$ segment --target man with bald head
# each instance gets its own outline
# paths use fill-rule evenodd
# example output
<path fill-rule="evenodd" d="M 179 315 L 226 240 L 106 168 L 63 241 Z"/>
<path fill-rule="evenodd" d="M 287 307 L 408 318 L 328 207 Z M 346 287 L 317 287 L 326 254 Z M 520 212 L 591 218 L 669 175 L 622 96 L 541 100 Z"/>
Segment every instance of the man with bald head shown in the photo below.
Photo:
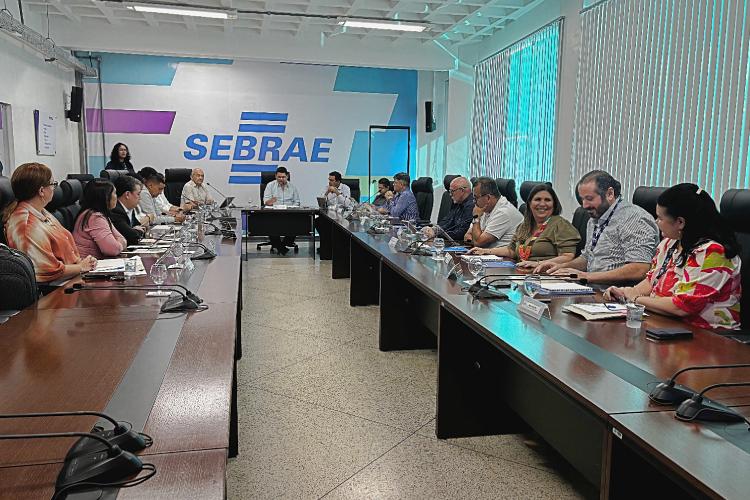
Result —
<path fill-rule="evenodd" d="M 449 186 L 449 191 L 452 202 L 450 209 L 443 217 L 438 220 L 438 225 L 456 241 L 462 241 L 471 224 L 473 215 L 473 211 L 475 204 L 471 187 L 469 181 L 464 177 L 460 176 L 453 179 Z M 441 234 L 436 234 L 430 227 L 431 236 L 441 236 Z"/>
<path fill-rule="evenodd" d="M 192 169 L 191 180 L 184 185 L 181 197 L 181 206 L 189 210 L 197 207 L 198 206 L 213 203 L 213 200 L 204 184 L 205 175 L 203 170 L 199 168 Z"/>

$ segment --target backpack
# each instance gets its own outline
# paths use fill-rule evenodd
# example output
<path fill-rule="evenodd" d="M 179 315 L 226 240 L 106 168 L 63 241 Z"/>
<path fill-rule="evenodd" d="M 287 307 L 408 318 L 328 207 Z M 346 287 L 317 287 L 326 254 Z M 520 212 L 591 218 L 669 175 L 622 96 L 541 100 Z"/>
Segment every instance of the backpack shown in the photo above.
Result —
<path fill-rule="evenodd" d="M 30 258 L 24 253 L 11 248 L 4 244 L 0 244 L 0 310 L 21 310 L 36 302 L 39 296 L 33 264 Z"/>

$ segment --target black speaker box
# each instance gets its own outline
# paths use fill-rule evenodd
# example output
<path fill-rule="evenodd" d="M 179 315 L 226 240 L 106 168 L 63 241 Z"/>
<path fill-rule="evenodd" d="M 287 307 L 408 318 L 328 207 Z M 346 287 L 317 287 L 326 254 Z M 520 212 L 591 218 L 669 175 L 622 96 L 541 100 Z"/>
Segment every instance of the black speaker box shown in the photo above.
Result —
<path fill-rule="evenodd" d="M 433 113 L 433 105 L 432 101 L 425 101 L 425 131 L 428 133 L 436 131 L 436 124 Z"/>
<path fill-rule="evenodd" d="M 81 117 L 83 102 L 83 87 L 72 86 L 71 91 L 70 108 L 67 114 L 67 118 L 71 121 L 76 122 L 81 122 Z"/>

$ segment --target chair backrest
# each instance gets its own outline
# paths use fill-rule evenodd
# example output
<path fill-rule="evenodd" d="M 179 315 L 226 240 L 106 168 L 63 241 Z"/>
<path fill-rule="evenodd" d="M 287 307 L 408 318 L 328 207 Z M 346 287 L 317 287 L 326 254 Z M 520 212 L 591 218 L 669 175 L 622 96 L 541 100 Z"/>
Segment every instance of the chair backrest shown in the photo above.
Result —
<path fill-rule="evenodd" d="M 434 202 L 433 181 L 431 177 L 421 177 L 412 182 L 411 189 L 416 198 L 420 220 L 430 220 L 431 215 Z"/>
<path fill-rule="evenodd" d="M 450 185 L 453 180 L 458 177 L 460 176 L 458 175 L 445 175 L 444 178 L 443 182 L 445 190 L 447 191 L 450 189 Z"/>
<path fill-rule="evenodd" d="M 360 186 L 360 178 L 342 178 L 342 183 L 346 185 L 350 188 L 351 196 L 353 198 L 359 203 L 361 195 Z"/>
<path fill-rule="evenodd" d="M 114 183 L 121 176 L 129 174 L 127 170 L 109 170 L 105 169 L 100 172 L 100 177 L 108 180 Z"/>
<path fill-rule="evenodd" d="M 552 184 L 550 182 L 538 181 L 524 181 L 521 185 L 519 189 L 522 203 L 519 208 L 520 213 L 525 214 L 527 199 L 530 193 L 537 185 L 544 184 L 552 188 Z"/>
<path fill-rule="evenodd" d="M 164 193 L 166 198 L 172 205 L 179 206 L 181 205 L 181 197 L 183 188 L 186 183 L 191 180 L 192 169 L 188 168 L 172 168 L 165 170 L 165 186 Z"/>
<path fill-rule="evenodd" d="M 0 211 L 4 210 L 15 198 L 12 188 L 10 178 L 6 177 L 0 177 Z"/>
<path fill-rule="evenodd" d="M 260 197 L 262 203 L 263 198 L 266 187 L 269 183 L 275 180 L 276 173 L 275 172 L 261 172 Z M 291 182 L 291 172 L 287 172 L 287 179 Z"/>
<path fill-rule="evenodd" d="M 54 188 L 53 196 L 49 203 L 45 207 L 47 211 L 54 213 L 59 208 L 66 204 L 66 196 L 65 192 L 62 187 L 59 185 Z"/>
<path fill-rule="evenodd" d="M 451 182 L 460 175 L 445 175 L 443 182 L 445 188 L 445 192 L 441 196 L 441 198 L 438 215 L 437 217 L 438 221 L 444 217 L 449 211 L 452 204 L 452 200 L 449 191 Z"/>
<path fill-rule="evenodd" d="M 84 188 L 87 183 L 95 178 L 93 174 L 75 173 L 70 173 L 72 174 L 67 174 L 66 179 L 76 179 L 80 181 L 82 188 Z"/>
<path fill-rule="evenodd" d="M 495 180 L 501 195 L 503 195 L 513 206 L 518 207 L 518 198 L 516 192 L 516 184 L 514 179 L 495 178 Z"/>
<path fill-rule="evenodd" d="M 572 220 L 572 224 L 578 231 L 581 237 L 576 249 L 576 256 L 580 255 L 585 247 L 587 234 L 587 225 L 590 218 L 589 212 L 582 207 L 578 207 L 575 211 Z"/>
<path fill-rule="evenodd" d="M 634 192 L 632 198 L 632 203 L 642 208 L 651 214 L 656 219 L 656 207 L 658 198 L 668 187 L 655 187 L 639 186 Z"/>
<path fill-rule="evenodd" d="M 79 202 L 82 196 L 83 190 L 83 186 L 81 181 L 77 179 L 67 179 L 60 182 L 60 186 L 63 190 L 65 202 L 65 205 L 70 205 Z"/>
<path fill-rule="evenodd" d="M 721 199 L 720 206 L 720 212 L 735 232 L 736 237 L 741 248 L 739 255 L 742 262 L 741 272 L 742 280 L 741 313 L 741 324 L 743 329 L 750 329 L 750 216 L 750 189 L 730 189 L 725 192 Z"/>

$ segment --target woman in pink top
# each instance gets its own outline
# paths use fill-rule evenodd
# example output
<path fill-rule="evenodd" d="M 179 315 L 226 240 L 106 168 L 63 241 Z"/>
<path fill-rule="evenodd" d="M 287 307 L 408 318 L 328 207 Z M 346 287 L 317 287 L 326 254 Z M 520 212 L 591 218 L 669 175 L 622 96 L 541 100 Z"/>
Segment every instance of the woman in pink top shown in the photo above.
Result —
<path fill-rule="evenodd" d="M 117 256 L 128 246 L 126 240 L 112 224 L 110 218 L 110 211 L 116 206 L 117 200 L 115 189 L 112 183 L 103 179 L 94 179 L 86 184 L 81 202 L 81 210 L 75 224 L 73 236 L 80 255 L 85 256 L 90 255 L 98 259 Z"/>

